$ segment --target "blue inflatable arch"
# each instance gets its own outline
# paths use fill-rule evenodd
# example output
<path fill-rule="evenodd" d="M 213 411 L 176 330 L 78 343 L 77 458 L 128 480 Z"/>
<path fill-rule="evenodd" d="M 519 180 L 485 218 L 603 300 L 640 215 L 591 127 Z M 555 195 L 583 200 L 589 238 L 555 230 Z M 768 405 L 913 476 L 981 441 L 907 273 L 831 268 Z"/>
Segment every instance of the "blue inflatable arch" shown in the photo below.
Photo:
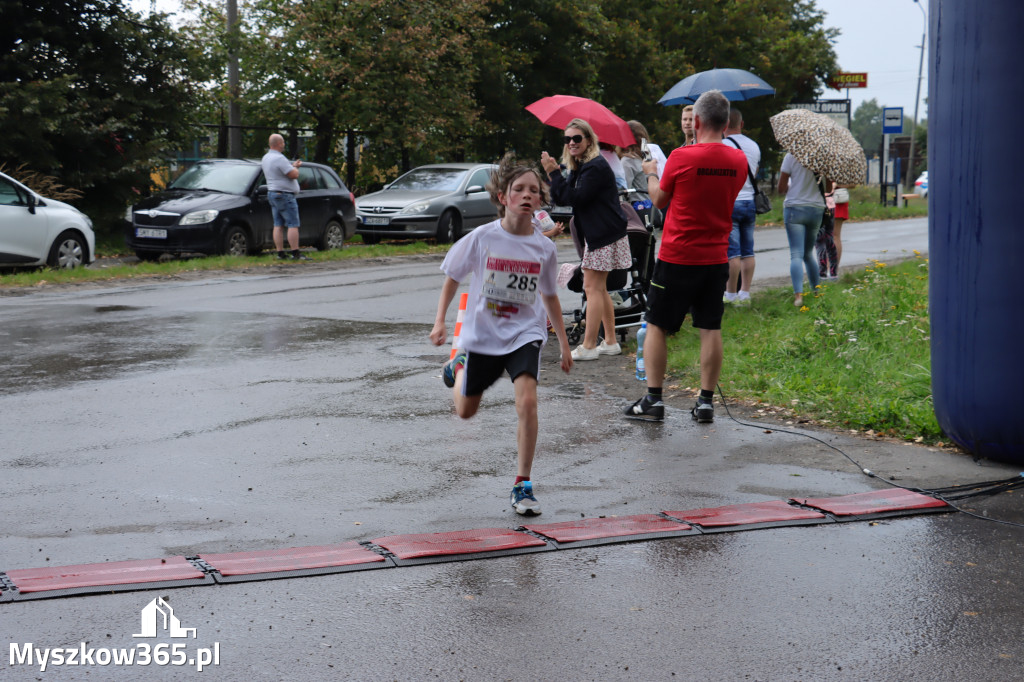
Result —
<path fill-rule="evenodd" d="M 1024 112 L 1024 61 L 1020 47 L 1024 28 L 1024 0 L 931 0 L 928 123 L 930 306 L 933 401 L 939 423 L 948 436 L 974 454 L 1008 462 L 1024 464 L 1024 274 L 1024 136 L 1019 125 Z"/>

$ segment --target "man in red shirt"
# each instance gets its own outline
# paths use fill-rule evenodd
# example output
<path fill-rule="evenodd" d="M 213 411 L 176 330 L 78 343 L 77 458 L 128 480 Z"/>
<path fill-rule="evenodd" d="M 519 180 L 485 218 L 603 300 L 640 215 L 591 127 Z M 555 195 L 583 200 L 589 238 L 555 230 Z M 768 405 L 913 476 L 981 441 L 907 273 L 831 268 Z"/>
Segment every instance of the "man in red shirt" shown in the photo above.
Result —
<path fill-rule="evenodd" d="M 728 246 L 734 202 L 747 177 L 747 158 L 738 148 L 722 144 L 723 132 L 727 127 L 730 105 L 720 91 L 714 90 L 701 95 L 694 106 L 695 144 L 678 148 L 670 155 L 659 183 L 654 162 L 644 162 L 651 201 L 660 209 L 672 204 L 666 215 L 661 247 L 651 283 L 646 318 L 648 327 L 644 348 L 648 393 L 625 411 L 627 417 L 652 421 L 663 421 L 664 407 L 661 398 L 666 366 L 666 338 L 679 330 L 687 313 L 691 313 L 693 326 L 699 329 L 701 342 L 701 391 L 691 416 L 700 423 L 710 423 L 714 420 L 713 398 L 723 362 L 721 322 L 724 309 L 723 298 L 728 277 Z"/>

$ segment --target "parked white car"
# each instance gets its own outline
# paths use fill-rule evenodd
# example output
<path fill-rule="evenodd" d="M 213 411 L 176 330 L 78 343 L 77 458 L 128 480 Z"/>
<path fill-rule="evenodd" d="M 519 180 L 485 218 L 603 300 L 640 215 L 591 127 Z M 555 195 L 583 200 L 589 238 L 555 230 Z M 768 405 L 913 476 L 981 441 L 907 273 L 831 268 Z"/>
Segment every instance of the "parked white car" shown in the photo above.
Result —
<path fill-rule="evenodd" d="M 90 218 L 71 205 L 41 196 L 7 175 L 0 173 L 0 267 L 46 265 L 56 268 L 73 268 L 89 264 L 95 260 L 95 237 Z"/>
<path fill-rule="evenodd" d="M 923 198 L 927 198 L 928 192 L 928 171 L 923 171 L 920 176 L 915 180 L 914 192 Z"/>

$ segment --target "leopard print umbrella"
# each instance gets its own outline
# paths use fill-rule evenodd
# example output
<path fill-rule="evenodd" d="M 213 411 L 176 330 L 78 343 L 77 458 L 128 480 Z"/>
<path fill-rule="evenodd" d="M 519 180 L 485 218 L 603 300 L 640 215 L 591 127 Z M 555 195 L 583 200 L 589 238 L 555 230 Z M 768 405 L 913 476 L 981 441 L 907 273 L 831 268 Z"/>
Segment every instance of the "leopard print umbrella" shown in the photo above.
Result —
<path fill-rule="evenodd" d="M 867 164 L 863 150 L 848 129 L 834 123 L 829 117 L 803 109 L 789 109 L 771 117 L 770 122 L 777 141 L 804 166 L 815 173 L 841 184 L 859 184 L 865 181 Z"/>

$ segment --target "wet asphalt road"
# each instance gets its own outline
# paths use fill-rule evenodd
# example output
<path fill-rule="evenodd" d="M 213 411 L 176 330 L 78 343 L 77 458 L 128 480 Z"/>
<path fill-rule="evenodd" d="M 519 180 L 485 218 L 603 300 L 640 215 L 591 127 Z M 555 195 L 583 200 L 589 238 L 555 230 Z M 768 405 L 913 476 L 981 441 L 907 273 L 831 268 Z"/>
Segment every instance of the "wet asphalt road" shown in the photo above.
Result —
<path fill-rule="evenodd" d="M 490 390 L 477 417 L 467 423 L 455 417 L 437 369 L 448 353 L 426 341 L 441 280 L 435 259 L 281 273 L 50 292 L 1 299 L 0 500 L 0 570 L 361 541 L 394 534 L 514 527 L 522 521 L 507 508 L 515 452 L 512 392 L 507 383 Z M 220 644 L 220 665 L 202 673 L 216 680 L 367 679 L 1000 680 L 1024 679 L 1020 618 L 1023 531 L 959 513 L 824 526 L 767 529 L 286 580 L 0 604 L 0 641 L 51 646 L 132 647 L 141 609 L 156 595 L 165 596 L 184 625 L 199 630 L 189 649 Z M 799 497 L 843 495 L 883 487 L 835 451 L 805 436 L 736 424 L 720 413 L 714 426 L 699 426 L 672 403 L 665 425 L 634 424 L 617 416 L 632 394 L 607 376 L 631 374 L 630 358 L 606 358 L 562 376 L 551 343 L 543 362 L 540 439 L 535 473 L 543 523 Z M 883 477 L 928 487 L 1013 477 L 1013 467 L 931 449 L 816 433 Z M 0 666 L 0 679 L 178 679 L 197 674 L 179 667 L 32 668 Z M 1017 492 L 966 504 L 980 514 L 1023 522 L 1024 507 Z M 758 266 L 762 278 L 785 276 L 771 265 L 778 235 L 763 234 Z M 865 253 L 918 249 L 865 239 Z M 884 234 L 918 235 L 921 230 L 903 221 L 886 225 Z M 579 303 L 567 293 L 566 310 Z"/>

